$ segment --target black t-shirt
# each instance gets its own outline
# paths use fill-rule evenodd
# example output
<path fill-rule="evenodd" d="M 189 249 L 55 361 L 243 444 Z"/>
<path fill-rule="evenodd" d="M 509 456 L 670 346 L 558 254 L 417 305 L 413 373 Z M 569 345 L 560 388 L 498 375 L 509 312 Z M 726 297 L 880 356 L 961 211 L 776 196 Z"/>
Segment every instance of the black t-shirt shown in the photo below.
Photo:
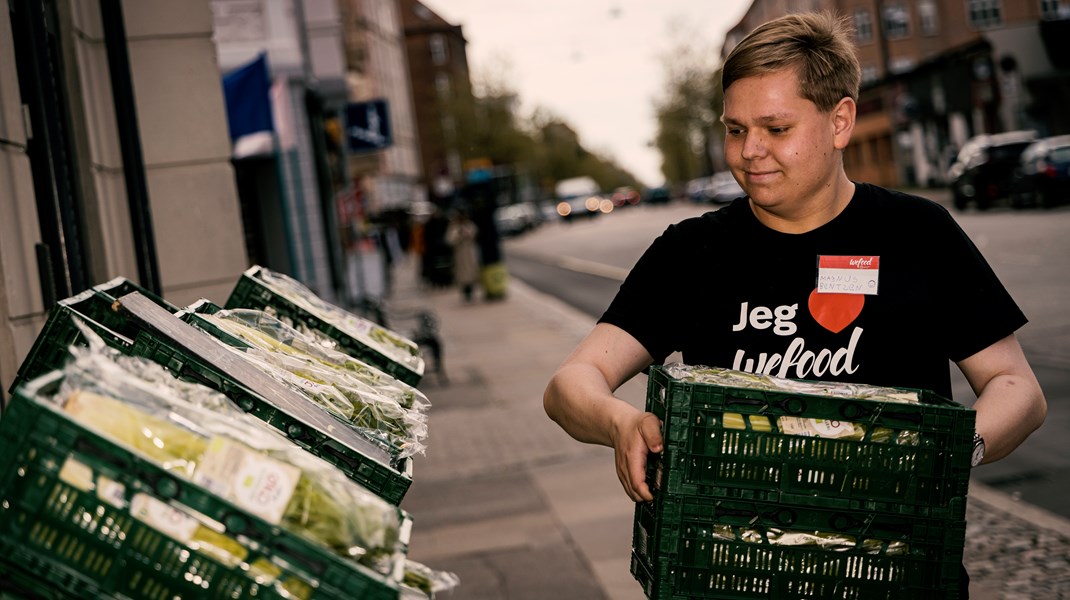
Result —
<path fill-rule="evenodd" d="M 1019 329 L 1027 320 L 975 246 L 943 207 L 929 200 L 860 183 L 854 196 L 840 215 L 820 228 L 801 234 L 785 234 L 765 227 L 756 219 L 745 197 L 721 209 L 670 226 L 642 255 L 600 321 L 619 326 L 638 340 L 658 363 L 677 350 L 686 363 L 730 368 L 796 379 L 843 381 L 930 390 L 951 398 L 949 362 L 964 359 Z M 851 267 L 876 265 L 876 294 L 817 293 L 819 257 L 847 257 Z M 825 281 L 835 285 L 840 271 L 820 271 Z M 873 280 L 871 268 L 861 280 Z"/>

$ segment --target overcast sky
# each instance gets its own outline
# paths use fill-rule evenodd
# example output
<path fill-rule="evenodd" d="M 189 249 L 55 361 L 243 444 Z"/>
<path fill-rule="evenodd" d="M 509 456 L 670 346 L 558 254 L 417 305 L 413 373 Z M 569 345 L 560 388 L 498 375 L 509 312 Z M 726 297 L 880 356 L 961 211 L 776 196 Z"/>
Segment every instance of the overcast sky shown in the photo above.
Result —
<path fill-rule="evenodd" d="M 659 154 L 650 145 L 656 131 L 653 102 L 666 82 L 662 57 L 683 43 L 708 50 L 715 65 L 726 31 L 738 23 L 751 0 L 422 0 L 425 5 L 451 23 L 462 25 L 468 44 L 468 59 L 475 78 L 483 72 L 503 76 L 507 84 L 519 93 L 524 117 L 537 106 L 546 107 L 576 129 L 585 148 L 608 155 L 647 185 L 662 184 Z"/>

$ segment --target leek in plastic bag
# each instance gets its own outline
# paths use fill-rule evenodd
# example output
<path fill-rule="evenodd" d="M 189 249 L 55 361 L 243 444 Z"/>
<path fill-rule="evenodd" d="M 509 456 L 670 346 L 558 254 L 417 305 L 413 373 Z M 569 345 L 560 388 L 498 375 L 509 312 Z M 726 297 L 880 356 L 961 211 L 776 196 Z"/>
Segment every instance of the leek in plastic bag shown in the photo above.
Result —
<path fill-rule="evenodd" d="M 364 430 L 380 432 L 387 442 L 384 446 L 396 459 L 423 453 L 428 429 L 426 410 L 429 404 L 421 392 L 384 374 L 377 376 L 369 367 L 343 354 L 311 345 L 299 333 L 263 312 L 242 309 L 200 316 L 220 328 L 254 345 L 250 348 L 238 349 L 227 346 L 263 371 L 295 389 L 333 414 Z M 371 441 L 379 442 L 375 435 Z M 307 348 L 311 353 L 298 349 Z"/>
<path fill-rule="evenodd" d="M 168 377 L 159 365 L 138 358 L 122 356 L 100 345 L 94 349 L 72 347 L 75 360 L 64 369 L 64 383 L 53 401 L 63 406 L 73 419 L 128 447 L 164 468 L 228 498 L 245 509 L 387 575 L 398 576 L 404 548 L 400 541 L 401 511 L 346 477 L 341 471 L 283 438 L 265 423 L 241 411 L 223 396 L 200 392 L 191 398 L 200 403 L 211 397 L 206 406 L 188 401 L 181 393 L 196 386 Z M 275 495 L 256 495 L 267 491 L 266 481 Z"/>
<path fill-rule="evenodd" d="M 866 425 L 847 421 L 832 421 L 823 419 L 787 416 L 745 415 L 738 413 L 724 413 L 720 415 L 722 426 L 726 429 L 749 430 L 761 432 L 774 432 L 807 437 L 818 437 L 859 441 L 869 441 L 877 443 L 894 443 L 898 445 L 918 445 L 920 439 L 918 431 L 907 430 L 897 431 L 884 427 L 874 427 L 868 439 Z"/>
<path fill-rule="evenodd" d="M 127 508 L 131 516 L 183 544 L 190 549 L 212 558 L 231 569 L 244 565 L 250 577 L 261 585 L 274 585 L 285 597 L 303 600 L 310 599 L 313 587 L 301 577 L 290 573 L 284 574 L 283 569 L 262 555 L 250 561 L 250 550 L 234 538 L 202 523 L 195 512 L 175 501 L 165 502 L 142 492 L 133 492 L 129 499 L 124 485 L 94 470 L 88 465 L 71 456 L 65 461 L 60 471 L 60 477 L 65 483 L 85 492 L 93 493 L 102 500 L 121 509 Z"/>
<path fill-rule="evenodd" d="M 406 366 L 416 372 L 422 374 L 424 369 L 424 363 L 416 343 L 369 320 L 358 317 L 342 309 L 324 301 L 301 283 L 288 276 L 261 267 L 258 280 L 264 285 L 311 313 L 397 362 Z"/>
<path fill-rule="evenodd" d="M 413 598 L 426 598 L 451 591 L 459 585 L 459 577 L 454 573 L 435 570 L 421 563 L 408 559 L 405 564 L 404 575 L 402 582 L 404 586 L 417 590 L 421 594 L 413 595 Z M 403 597 L 408 598 L 404 593 Z"/>
<path fill-rule="evenodd" d="M 378 369 L 340 351 L 323 345 L 313 336 L 301 332 L 266 312 L 248 309 L 219 310 L 213 314 L 201 314 L 202 318 L 240 339 L 258 348 L 289 355 L 313 363 L 318 363 L 362 382 L 396 401 L 404 408 L 424 411 L 431 405 L 425 395 L 417 389 L 394 378 Z"/>
<path fill-rule="evenodd" d="M 833 396 L 847 398 L 899 402 L 919 402 L 916 392 L 894 388 L 842 382 L 802 381 L 715 367 L 677 363 L 666 365 L 666 373 L 678 380 L 719 385 L 730 387 L 737 387 L 802 394 Z"/>
<path fill-rule="evenodd" d="M 908 554 L 910 549 L 908 543 L 901 541 L 890 541 L 871 538 L 865 538 L 860 541 L 855 536 L 839 533 L 815 531 L 794 530 L 770 527 L 741 527 L 718 524 L 712 526 L 709 530 L 712 537 L 732 541 L 783 546 L 812 546 L 834 551 L 859 551 L 866 554 L 891 556 Z"/>

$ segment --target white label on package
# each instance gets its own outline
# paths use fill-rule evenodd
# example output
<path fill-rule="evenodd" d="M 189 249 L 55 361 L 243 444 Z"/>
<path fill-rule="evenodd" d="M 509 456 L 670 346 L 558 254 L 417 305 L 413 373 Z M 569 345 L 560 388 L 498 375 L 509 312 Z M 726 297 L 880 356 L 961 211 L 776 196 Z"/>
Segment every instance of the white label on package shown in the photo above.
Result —
<path fill-rule="evenodd" d="M 194 478 L 195 482 L 273 524 L 279 523 L 301 476 L 300 469 L 259 453 L 238 442 L 222 437 L 212 438 L 201 466 Z"/>
<path fill-rule="evenodd" d="M 182 543 L 187 543 L 192 539 L 200 525 L 197 520 L 178 509 L 151 496 L 139 492 L 132 498 L 130 512 L 134 517 Z"/>
<path fill-rule="evenodd" d="M 783 432 L 788 434 L 811 437 L 834 438 L 846 437 L 856 432 L 853 423 L 844 421 L 784 416 L 778 419 L 778 425 Z"/>
<path fill-rule="evenodd" d="M 817 289 L 818 293 L 829 293 L 877 295 L 879 274 L 879 256 L 818 256 L 818 274 Z"/>
<path fill-rule="evenodd" d="M 102 500 L 122 509 L 126 506 L 125 493 L 125 486 L 122 484 L 104 476 L 99 476 L 98 481 L 97 496 Z"/>
<path fill-rule="evenodd" d="M 94 488 L 94 477 L 93 470 L 88 465 L 68 456 L 60 470 L 59 476 L 62 481 L 82 491 L 92 491 Z"/>

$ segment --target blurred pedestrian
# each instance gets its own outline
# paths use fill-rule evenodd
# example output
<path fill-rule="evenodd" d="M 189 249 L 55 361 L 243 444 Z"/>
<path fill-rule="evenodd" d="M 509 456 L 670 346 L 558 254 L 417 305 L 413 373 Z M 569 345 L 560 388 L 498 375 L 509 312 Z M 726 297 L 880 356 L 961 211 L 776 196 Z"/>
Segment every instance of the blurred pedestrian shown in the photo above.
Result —
<path fill-rule="evenodd" d="M 436 206 L 422 228 L 422 240 L 423 254 L 421 258 L 421 273 L 425 282 L 432 287 L 446 287 L 454 281 L 452 250 L 446 238 L 449 221 L 441 208 Z"/>
<path fill-rule="evenodd" d="M 453 248 L 454 281 L 460 289 L 465 301 L 472 301 L 474 289 L 479 280 L 480 268 L 477 244 L 478 229 L 474 222 L 470 219 L 466 211 L 462 209 L 455 212 L 446 230 L 446 241 Z"/>
<path fill-rule="evenodd" d="M 726 162 L 747 195 L 720 209 L 670 226 L 637 262 L 599 322 L 551 378 L 543 397 L 547 414 L 577 440 L 614 447 L 618 478 L 632 501 L 652 500 L 646 479 L 647 455 L 664 449 L 659 418 L 615 397 L 616 389 L 651 364 L 681 351 L 684 363 L 728 368 L 797 379 L 816 379 L 930 390 L 952 397 L 949 362 L 955 362 L 977 394 L 973 465 L 998 460 L 1017 448 L 1045 419 L 1047 401 L 1014 333 L 1028 321 L 981 254 L 944 207 L 928 200 L 848 179 L 842 160 L 855 124 L 860 69 L 847 23 L 828 14 L 803 13 L 784 16 L 758 27 L 736 45 L 722 66 Z M 838 285 L 837 273 L 845 270 L 852 285 Z"/>

